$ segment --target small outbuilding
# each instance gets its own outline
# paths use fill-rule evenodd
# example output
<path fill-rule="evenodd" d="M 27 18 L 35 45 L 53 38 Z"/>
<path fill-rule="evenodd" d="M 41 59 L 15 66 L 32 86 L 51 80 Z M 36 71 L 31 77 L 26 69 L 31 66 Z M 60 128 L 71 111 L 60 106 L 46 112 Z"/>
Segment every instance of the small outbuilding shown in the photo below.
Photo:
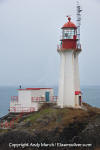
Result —
<path fill-rule="evenodd" d="M 54 90 L 51 88 L 27 88 L 25 89 L 18 89 L 18 96 L 13 96 L 11 97 L 10 108 L 10 112 L 14 112 L 18 113 L 21 112 L 29 112 L 38 111 L 38 110 L 43 104 L 44 103 L 56 103 L 57 99 L 57 96 L 54 96 Z"/>

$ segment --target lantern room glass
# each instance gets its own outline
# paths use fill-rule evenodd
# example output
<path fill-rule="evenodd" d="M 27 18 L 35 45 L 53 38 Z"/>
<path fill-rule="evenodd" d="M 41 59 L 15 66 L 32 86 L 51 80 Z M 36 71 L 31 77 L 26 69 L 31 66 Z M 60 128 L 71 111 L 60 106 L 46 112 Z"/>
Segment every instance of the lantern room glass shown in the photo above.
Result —
<path fill-rule="evenodd" d="M 63 29 L 62 32 L 62 39 L 74 39 L 74 37 L 76 34 L 76 29 L 68 28 L 67 29 Z"/>

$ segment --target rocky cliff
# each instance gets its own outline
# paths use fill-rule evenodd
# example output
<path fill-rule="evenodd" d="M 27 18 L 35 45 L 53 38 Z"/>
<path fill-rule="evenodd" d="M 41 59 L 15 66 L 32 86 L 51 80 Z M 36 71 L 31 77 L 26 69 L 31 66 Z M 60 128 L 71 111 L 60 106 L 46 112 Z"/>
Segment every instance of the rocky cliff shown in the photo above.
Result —
<path fill-rule="evenodd" d="M 99 108 L 95 108 L 89 105 L 84 103 L 84 109 L 63 108 L 63 109 L 58 108 L 54 105 L 47 104 L 43 105 L 41 109 L 37 112 L 36 112 L 29 114 L 9 114 L 1 119 L 1 124 L 6 123 L 5 129 L 2 125 L 1 127 L 0 132 L 0 150 L 11 150 L 15 149 L 20 150 L 18 149 L 33 150 L 39 150 L 39 149 L 43 150 L 47 150 L 51 149 L 56 150 L 100 150 L 100 110 Z M 12 121 L 13 119 L 13 123 L 10 127 Z"/>

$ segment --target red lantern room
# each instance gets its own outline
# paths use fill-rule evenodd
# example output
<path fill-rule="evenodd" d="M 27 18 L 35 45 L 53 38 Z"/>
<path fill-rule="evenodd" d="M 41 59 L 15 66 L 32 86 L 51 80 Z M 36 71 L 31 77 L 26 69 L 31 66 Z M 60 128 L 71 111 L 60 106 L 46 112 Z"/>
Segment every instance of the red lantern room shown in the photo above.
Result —
<path fill-rule="evenodd" d="M 64 24 L 62 28 L 61 27 L 62 31 L 62 35 L 61 44 L 61 48 L 62 50 L 73 49 L 77 49 L 77 27 L 72 21 L 71 23 L 71 19 L 72 18 L 68 17 L 68 22 Z"/>

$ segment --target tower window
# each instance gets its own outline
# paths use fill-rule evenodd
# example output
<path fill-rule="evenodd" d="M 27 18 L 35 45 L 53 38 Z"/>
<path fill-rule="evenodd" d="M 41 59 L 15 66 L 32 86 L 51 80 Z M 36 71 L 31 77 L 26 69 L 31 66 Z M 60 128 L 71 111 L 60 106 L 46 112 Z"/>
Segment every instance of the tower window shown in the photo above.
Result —
<path fill-rule="evenodd" d="M 75 30 L 73 29 L 64 29 L 62 35 L 64 40 L 65 39 L 73 39 L 73 38 L 75 34 Z"/>

